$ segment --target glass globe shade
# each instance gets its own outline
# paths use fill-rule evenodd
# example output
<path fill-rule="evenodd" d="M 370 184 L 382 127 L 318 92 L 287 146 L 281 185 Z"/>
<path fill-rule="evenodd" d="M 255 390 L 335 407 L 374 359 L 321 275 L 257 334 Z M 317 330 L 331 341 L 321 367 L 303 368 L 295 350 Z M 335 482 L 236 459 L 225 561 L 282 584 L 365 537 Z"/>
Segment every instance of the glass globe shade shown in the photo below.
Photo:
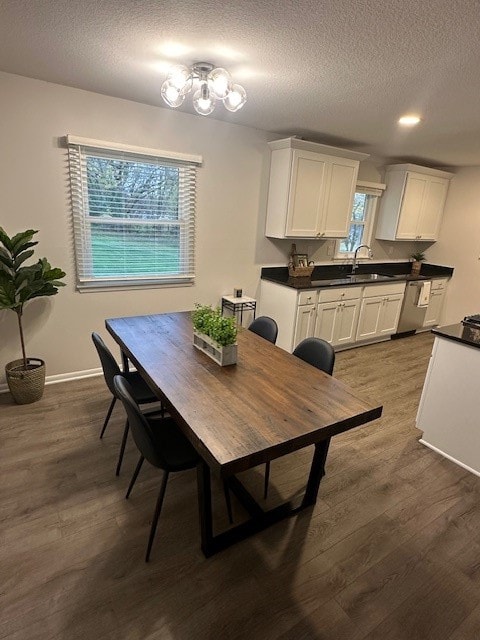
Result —
<path fill-rule="evenodd" d="M 224 105 L 226 109 L 232 112 L 236 112 L 243 107 L 246 101 L 246 92 L 244 88 L 240 85 L 234 84 L 231 90 L 228 94 L 224 100 Z"/>
<path fill-rule="evenodd" d="M 232 87 L 232 80 L 230 74 L 223 68 L 214 68 L 208 75 L 209 85 L 211 90 L 217 99 L 225 99 Z"/>
<path fill-rule="evenodd" d="M 161 93 L 162 97 L 167 104 L 171 107 L 175 108 L 180 106 L 184 102 L 185 96 L 179 90 L 179 89 L 172 85 L 168 79 L 162 85 L 161 89 Z"/>
<path fill-rule="evenodd" d="M 208 87 L 205 82 L 201 88 L 197 90 L 193 96 L 193 104 L 195 111 L 201 115 L 208 115 L 214 111 L 215 105 L 215 96 L 209 91 Z"/>
<path fill-rule="evenodd" d="M 190 90 L 192 86 L 193 80 L 190 70 L 187 66 L 183 65 L 174 65 L 170 70 L 168 74 L 167 79 L 172 87 L 176 89 L 183 95 L 187 94 Z"/>

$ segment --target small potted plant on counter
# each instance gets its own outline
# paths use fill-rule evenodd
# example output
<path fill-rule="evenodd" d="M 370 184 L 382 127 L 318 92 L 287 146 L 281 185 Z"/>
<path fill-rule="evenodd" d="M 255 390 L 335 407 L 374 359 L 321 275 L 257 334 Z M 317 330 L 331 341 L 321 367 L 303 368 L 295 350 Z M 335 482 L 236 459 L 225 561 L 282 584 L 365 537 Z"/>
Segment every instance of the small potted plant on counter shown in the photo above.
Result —
<path fill-rule="evenodd" d="M 194 331 L 194 338 L 193 343 L 195 347 L 203 352 L 220 365 L 223 366 L 235 364 L 237 360 L 237 326 L 235 317 L 226 317 L 222 316 L 220 308 L 213 309 L 211 306 L 195 304 L 195 309 L 192 313 L 192 320 Z"/>
<path fill-rule="evenodd" d="M 34 253 L 32 247 L 38 244 L 32 237 L 39 231 L 27 230 L 10 237 L 0 226 L 0 310 L 9 309 L 16 313 L 18 324 L 22 355 L 22 359 L 16 360 L 6 364 L 5 368 L 7 383 L 14 400 L 19 404 L 26 404 L 37 401 L 42 397 L 45 383 L 45 362 L 38 358 L 27 358 L 26 354 L 22 319 L 25 304 L 33 298 L 55 295 L 64 283 L 59 280 L 66 275 L 60 268 L 52 268 L 46 258 L 40 259 L 35 263 L 28 266 L 24 264 Z"/>
<path fill-rule="evenodd" d="M 425 259 L 425 254 L 422 252 L 417 252 L 412 254 L 411 253 L 412 264 L 411 275 L 418 276 L 420 273 L 421 268 L 421 264 Z"/>

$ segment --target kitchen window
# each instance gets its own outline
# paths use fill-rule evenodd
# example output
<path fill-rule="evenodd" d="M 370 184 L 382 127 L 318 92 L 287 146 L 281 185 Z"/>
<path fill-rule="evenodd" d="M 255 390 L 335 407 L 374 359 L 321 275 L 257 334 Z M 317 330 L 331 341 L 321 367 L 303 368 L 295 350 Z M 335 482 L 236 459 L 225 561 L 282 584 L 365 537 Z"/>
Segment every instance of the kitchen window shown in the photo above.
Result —
<path fill-rule="evenodd" d="M 200 156 L 190 156 L 68 136 L 68 144 L 78 289 L 87 290 L 119 287 L 128 288 L 138 286 L 191 284 L 194 280 L 196 166 L 202 162 Z"/>
<path fill-rule="evenodd" d="M 357 183 L 357 187 L 354 197 L 352 209 L 348 236 L 336 242 L 336 259 L 352 258 L 356 248 L 363 244 L 370 245 L 374 220 L 378 201 L 385 187 L 383 184 L 371 183 Z"/>

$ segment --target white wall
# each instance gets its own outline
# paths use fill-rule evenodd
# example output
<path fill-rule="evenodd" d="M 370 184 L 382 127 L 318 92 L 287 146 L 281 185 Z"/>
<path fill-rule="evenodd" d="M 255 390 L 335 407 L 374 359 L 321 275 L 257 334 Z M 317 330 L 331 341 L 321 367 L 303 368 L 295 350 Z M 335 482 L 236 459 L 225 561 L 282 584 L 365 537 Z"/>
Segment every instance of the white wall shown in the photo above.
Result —
<path fill-rule="evenodd" d="M 451 181 L 439 240 L 428 251 L 428 258 L 431 262 L 453 266 L 455 269 L 453 277 L 449 283 L 442 320 L 443 324 L 457 323 L 466 315 L 480 313 L 480 167 L 469 167 L 456 170 L 456 175 Z"/>
<path fill-rule="evenodd" d="M 47 362 L 47 376 L 99 367 L 90 337 L 92 330 L 105 334 L 104 319 L 117 316 L 191 309 L 195 302 L 218 303 L 222 293 L 231 292 L 234 286 L 242 287 L 247 295 L 256 295 L 261 265 L 284 262 L 283 250 L 268 241 L 263 234 L 269 158 L 266 132 L 105 96 L 8 74 L 0 73 L 1 116 L 0 121 L 0 224 L 11 234 L 27 228 L 39 229 L 38 257 L 44 256 L 67 272 L 67 286 L 55 297 L 31 301 L 24 312 L 28 355 L 44 358 Z M 202 155 L 205 163 L 198 171 L 196 282 L 193 287 L 171 288 L 94 293 L 77 293 L 75 286 L 66 150 L 60 147 L 58 139 L 67 133 L 135 145 Z M 16 316 L 10 311 L 0 311 L 0 383 L 4 382 L 3 364 L 19 356 Z"/>
<path fill-rule="evenodd" d="M 11 234 L 27 228 L 39 229 L 38 256 L 44 256 L 67 272 L 67 285 L 56 297 L 32 301 L 25 309 L 25 322 L 28 354 L 47 359 L 47 376 L 95 368 L 99 365 L 89 337 L 93 330 L 104 333 L 104 318 L 117 316 L 190 309 L 196 301 L 217 304 L 222 294 L 241 286 L 247 295 L 257 296 L 261 265 L 286 264 L 291 241 L 266 239 L 264 235 L 269 166 L 269 152 L 266 141 L 275 137 L 265 132 L 215 120 L 118 99 L 0 72 L 1 117 L 0 122 L 0 192 L 2 197 L 0 224 Z M 73 251 L 66 151 L 58 142 L 66 133 L 129 144 L 203 155 L 204 163 L 198 172 L 196 282 L 193 287 L 169 288 L 80 294 L 75 290 Z M 449 291 L 447 319 L 456 322 L 464 313 L 479 312 L 479 235 L 480 169 L 466 169 L 459 174 L 451 188 L 441 240 L 428 251 L 428 260 L 455 265 L 456 272 Z M 0 384 L 4 383 L 3 364 L 20 356 L 15 314 L 0 310 Z M 412 248 L 409 243 L 382 243 L 372 243 L 376 259 L 407 258 Z M 360 166 L 360 177 L 372 181 L 382 180 L 377 165 L 367 161 Z M 317 261 L 327 259 L 325 241 L 303 248 Z"/>

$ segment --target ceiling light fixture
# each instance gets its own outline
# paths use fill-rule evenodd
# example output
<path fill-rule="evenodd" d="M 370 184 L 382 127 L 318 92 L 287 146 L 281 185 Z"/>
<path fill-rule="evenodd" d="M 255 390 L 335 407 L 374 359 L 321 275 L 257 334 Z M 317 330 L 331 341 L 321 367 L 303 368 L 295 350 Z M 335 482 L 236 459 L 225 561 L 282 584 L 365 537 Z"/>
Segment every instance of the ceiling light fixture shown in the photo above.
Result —
<path fill-rule="evenodd" d="M 201 115 L 210 115 L 215 108 L 217 100 L 223 101 L 225 108 L 231 112 L 235 112 L 242 108 L 246 101 L 246 91 L 241 85 L 233 83 L 231 76 L 228 71 L 220 67 L 216 68 L 210 63 L 199 62 L 193 64 L 190 68 L 184 65 L 176 65 L 170 69 L 167 78 L 162 85 L 161 94 L 165 102 L 172 108 L 176 108 L 182 105 L 187 94 L 194 89 L 193 100 L 194 109 Z"/>
<path fill-rule="evenodd" d="M 421 120 L 420 117 L 412 115 L 407 115 L 400 117 L 398 121 L 399 124 L 405 126 L 414 126 L 418 124 Z"/>

